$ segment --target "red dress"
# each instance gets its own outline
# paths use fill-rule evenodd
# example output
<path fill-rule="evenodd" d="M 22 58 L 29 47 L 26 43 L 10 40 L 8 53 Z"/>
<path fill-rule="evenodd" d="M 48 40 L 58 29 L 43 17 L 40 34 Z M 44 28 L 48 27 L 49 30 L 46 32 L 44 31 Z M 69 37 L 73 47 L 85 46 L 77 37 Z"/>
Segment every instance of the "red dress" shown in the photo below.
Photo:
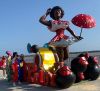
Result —
<path fill-rule="evenodd" d="M 69 37 L 65 35 L 64 34 L 64 30 L 69 26 L 69 22 L 67 21 L 57 20 L 59 21 L 55 20 L 52 20 L 51 22 L 52 26 L 50 27 L 49 28 L 50 31 L 55 32 L 56 32 L 56 36 L 53 37 L 55 38 L 52 38 L 50 42 L 54 42 L 59 41 L 62 39 L 66 39 L 65 40 Z"/>
<path fill-rule="evenodd" d="M 60 60 L 60 62 L 67 59 L 68 57 L 68 53 L 66 52 L 68 52 L 67 48 L 68 46 L 66 41 L 69 37 L 70 36 L 66 36 L 64 33 L 65 30 L 67 30 L 65 29 L 69 27 L 69 22 L 68 21 L 58 20 L 52 20 L 51 23 L 51 27 L 49 27 L 49 30 L 53 32 L 56 32 L 56 34 L 51 40 L 49 43 L 52 45 L 56 46 L 56 50 Z M 58 44 L 57 45 L 57 43 L 58 43 Z"/>

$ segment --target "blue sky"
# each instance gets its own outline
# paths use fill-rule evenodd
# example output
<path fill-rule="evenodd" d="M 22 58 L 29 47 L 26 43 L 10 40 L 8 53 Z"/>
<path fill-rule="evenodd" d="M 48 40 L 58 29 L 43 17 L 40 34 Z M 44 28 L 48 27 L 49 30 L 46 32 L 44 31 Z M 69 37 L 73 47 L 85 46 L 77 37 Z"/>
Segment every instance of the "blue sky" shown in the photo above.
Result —
<path fill-rule="evenodd" d="M 76 15 L 81 13 L 88 14 L 94 17 L 96 21 L 96 27 L 91 29 L 83 29 L 82 37 L 83 35 L 84 39 L 79 42 L 76 43 L 69 47 L 70 51 L 87 51 L 96 50 L 100 50 L 100 11 L 100 0 L 0 0 L 0 55 L 5 55 L 5 51 L 8 50 L 13 51 L 11 52 L 16 51 L 20 54 L 22 53 L 24 54 L 28 54 L 27 49 L 26 50 L 27 43 L 36 44 L 40 46 L 41 46 L 49 41 L 54 37 L 55 33 L 50 32 L 45 26 L 39 23 L 39 19 L 44 13 L 45 15 L 46 10 L 51 7 L 51 8 L 54 6 L 60 6 L 64 9 L 65 13 L 63 20 L 68 20 L 70 23 L 70 28 L 75 31 L 75 32 L 78 36 L 80 33 L 80 28 L 76 26 L 71 23 L 71 19 Z M 71 35 L 66 31 L 65 34 L 67 35 Z M 47 17 L 48 20 L 52 18 L 48 17 Z"/>

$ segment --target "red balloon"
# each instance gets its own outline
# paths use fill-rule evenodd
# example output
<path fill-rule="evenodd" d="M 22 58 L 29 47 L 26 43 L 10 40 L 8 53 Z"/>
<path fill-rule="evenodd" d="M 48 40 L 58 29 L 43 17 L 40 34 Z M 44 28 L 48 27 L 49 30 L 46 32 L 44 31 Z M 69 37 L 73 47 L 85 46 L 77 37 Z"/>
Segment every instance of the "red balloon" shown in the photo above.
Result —
<path fill-rule="evenodd" d="M 72 23 L 77 26 L 83 28 L 92 28 L 96 26 L 96 24 L 95 20 L 92 16 L 84 14 L 80 14 L 76 15 L 72 20 Z"/>

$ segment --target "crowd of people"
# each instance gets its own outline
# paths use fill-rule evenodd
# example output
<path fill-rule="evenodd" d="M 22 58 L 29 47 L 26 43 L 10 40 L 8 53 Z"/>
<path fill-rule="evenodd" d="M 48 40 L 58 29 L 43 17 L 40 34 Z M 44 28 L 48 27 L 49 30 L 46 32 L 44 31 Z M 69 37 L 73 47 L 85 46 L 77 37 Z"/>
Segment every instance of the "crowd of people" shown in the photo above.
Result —
<path fill-rule="evenodd" d="M 19 55 L 17 54 L 19 53 L 15 52 L 11 53 L 10 51 L 6 51 L 7 56 L 2 56 L 1 60 L 0 61 L 0 68 L 3 72 L 3 78 L 8 80 L 8 82 L 12 82 L 13 86 L 16 86 L 17 81 L 19 85 L 20 83 L 21 85 L 21 81 L 22 83 L 26 78 L 24 73 L 25 73 L 26 68 L 26 64 L 24 59 L 24 55 L 23 54 Z"/>

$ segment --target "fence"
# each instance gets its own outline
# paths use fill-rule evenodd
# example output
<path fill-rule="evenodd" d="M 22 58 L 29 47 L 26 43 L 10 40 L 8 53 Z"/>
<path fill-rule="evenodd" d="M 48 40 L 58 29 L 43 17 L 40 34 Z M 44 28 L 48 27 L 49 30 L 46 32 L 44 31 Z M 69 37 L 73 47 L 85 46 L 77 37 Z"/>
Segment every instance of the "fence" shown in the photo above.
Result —
<path fill-rule="evenodd" d="M 85 52 L 71 52 L 69 55 L 69 59 L 64 62 L 68 65 L 70 65 L 72 59 L 76 57 L 80 54 L 83 53 L 87 53 Z M 89 51 L 87 52 L 91 55 L 89 56 L 96 56 L 99 61 L 99 65 L 100 63 L 100 51 Z M 35 54 L 31 54 L 33 55 L 29 55 L 25 56 L 26 63 L 27 62 L 33 62 Z"/>

